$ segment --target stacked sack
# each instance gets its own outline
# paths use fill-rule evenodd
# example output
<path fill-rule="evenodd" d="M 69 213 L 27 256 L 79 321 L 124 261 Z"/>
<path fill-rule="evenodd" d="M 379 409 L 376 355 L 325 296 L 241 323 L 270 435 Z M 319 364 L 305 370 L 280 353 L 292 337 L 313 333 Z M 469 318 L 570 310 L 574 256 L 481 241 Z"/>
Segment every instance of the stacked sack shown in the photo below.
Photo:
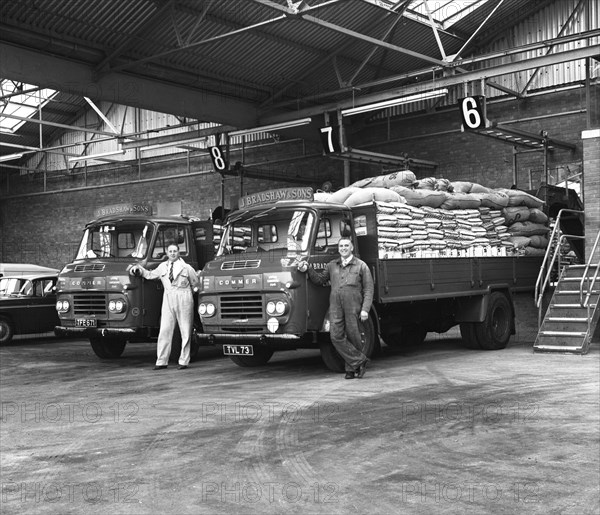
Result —
<path fill-rule="evenodd" d="M 222 238 L 223 232 L 223 228 L 222 224 L 218 223 L 214 223 L 213 226 L 213 243 L 215 251 L 216 252 L 217 252 Z"/>
<path fill-rule="evenodd" d="M 378 238 L 380 258 L 414 257 L 451 257 L 517 255 L 543 255 L 548 244 L 548 218 L 541 210 L 543 201 L 522 191 L 502 188 L 493 189 L 467 181 L 451 181 L 430 177 L 418 181 L 411 171 L 406 170 L 387 175 L 361 180 L 328 196 L 327 201 L 343 203 L 351 207 L 367 203 L 375 203 L 377 210 Z"/>

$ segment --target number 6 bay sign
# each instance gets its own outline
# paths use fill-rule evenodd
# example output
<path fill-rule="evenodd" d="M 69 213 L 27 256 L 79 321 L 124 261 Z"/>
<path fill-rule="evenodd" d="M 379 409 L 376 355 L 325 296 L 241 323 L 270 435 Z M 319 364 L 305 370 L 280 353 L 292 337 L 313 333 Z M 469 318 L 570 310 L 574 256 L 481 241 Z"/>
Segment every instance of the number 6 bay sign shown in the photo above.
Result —
<path fill-rule="evenodd" d="M 486 101 L 485 96 L 477 95 L 459 99 L 459 104 L 462 121 L 462 126 L 463 130 L 477 130 L 485 128 L 487 123 L 486 116 Z"/>

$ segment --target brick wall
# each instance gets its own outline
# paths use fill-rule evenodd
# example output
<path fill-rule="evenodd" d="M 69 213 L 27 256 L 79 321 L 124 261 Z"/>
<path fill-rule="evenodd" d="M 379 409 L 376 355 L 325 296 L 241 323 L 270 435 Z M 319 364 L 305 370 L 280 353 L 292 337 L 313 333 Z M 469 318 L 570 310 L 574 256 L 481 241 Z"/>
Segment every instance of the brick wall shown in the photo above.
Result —
<path fill-rule="evenodd" d="M 586 249 L 586 258 L 590 257 L 591 250 L 596 236 L 600 228 L 600 129 L 590 130 L 582 132 L 584 163 L 585 170 L 584 181 L 585 219 Z M 600 249 L 597 248 L 594 258 L 597 263 L 600 259 Z"/>
<path fill-rule="evenodd" d="M 436 176 L 456 180 L 474 181 L 490 187 L 510 187 L 513 183 L 513 145 L 479 135 L 461 131 L 461 119 L 458 107 L 454 106 L 435 113 L 427 113 L 391 121 L 388 128 L 387 120 L 367 125 L 349 136 L 351 146 L 392 154 L 407 153 L 411 157 L 433 161 L 439 165 L 436 170 L 415 170 L 418 177 Z M 576 151 L 557 150 L 548 153 L 548 168 L 567 167 L 574 170 L 582 163 L 581 131 L 586 128 L 585 97 L 583 90 L 576 89 L 557 93 L 531 97 L 524 100 L 513 100 L 488 103 L 487 118 L 491 121 L 536 134 L 543 130 L 548 132 L 549 137 L 576 144 Z M 517 156 L 517 183 L 520 188 L 529 189 L 529 169 L 533 172 L 533 188 L 539 186 L 543 164 L 543 152 L 521 154 Z M 361 167 L 354 176 L 361 177 L 369 172 L 366 167 Z M 594 90 L 596 96 L 600 90 L 597 86 Z"/>

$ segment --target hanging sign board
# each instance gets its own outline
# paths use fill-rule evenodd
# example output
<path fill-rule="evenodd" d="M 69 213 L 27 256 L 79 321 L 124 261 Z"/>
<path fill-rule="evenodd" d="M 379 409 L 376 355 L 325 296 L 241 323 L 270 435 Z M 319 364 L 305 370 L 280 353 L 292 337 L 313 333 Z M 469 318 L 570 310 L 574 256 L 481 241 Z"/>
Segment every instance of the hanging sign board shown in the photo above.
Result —
<path fill-rule="evenodd" d="M 328 126 L 320 128 L 320 134 L 321 140 L 325 154 L 337 153 L 341 152 L 340 143 L 340 133 L 338 127 Z"/>
<path fill-rule="evenodd" d="M 476 95 L 458 99 L 462 122 L 462 130 L 478 130 L 486 127 L 486 109 L 485 96 L 480 95 Z"/>
<path fill-rule="evenodd" d="M 213 166 L 215 172 L 221 173 L 225 172 L 228 168 L 228 164 L 226 160 L 225 161 L 225 156 L 220 146 L 210 146 L 208 148 Z"/>
<path fill-rule="evenodd" d="M 252 206 L 260 204 L 271 203 L 279 201 L 314 201 L 314 195 L 311 187 L 296 187 L 294 188 L 282 188 L 260 192 L 240 197 L 238 203 L 239 209 L 245 209 Z"/>

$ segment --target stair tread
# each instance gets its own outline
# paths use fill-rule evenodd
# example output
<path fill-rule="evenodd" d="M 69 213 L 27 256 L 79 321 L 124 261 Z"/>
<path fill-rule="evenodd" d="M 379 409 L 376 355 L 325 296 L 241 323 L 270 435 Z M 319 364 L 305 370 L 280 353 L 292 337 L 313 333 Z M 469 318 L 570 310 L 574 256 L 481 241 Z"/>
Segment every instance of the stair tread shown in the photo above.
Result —
<path fill-rule="evenodd" d="M 547 321 L 558 322 L 583 322 L 587 323 L 589 318 L 585 317 L 549 317 L 545 320 Z"/>
<path fill-rule="evenodd" d="M 549 330 L 551 331 L 539 331 L 539 335 L 554 336 L 561 336 L 578 337 L 582 337 L 587 335 L 587 332 L 573 331 L 553 331 Z"/>
<path fill-rule="evenodd" d="M 584 346 L 585 345 L 575 346 L 553 345 L 540 344 L 536 344 L 535 346 L 534 344 L 534 349 L 539 349 L 560 350 L 583 350 Z"/>

